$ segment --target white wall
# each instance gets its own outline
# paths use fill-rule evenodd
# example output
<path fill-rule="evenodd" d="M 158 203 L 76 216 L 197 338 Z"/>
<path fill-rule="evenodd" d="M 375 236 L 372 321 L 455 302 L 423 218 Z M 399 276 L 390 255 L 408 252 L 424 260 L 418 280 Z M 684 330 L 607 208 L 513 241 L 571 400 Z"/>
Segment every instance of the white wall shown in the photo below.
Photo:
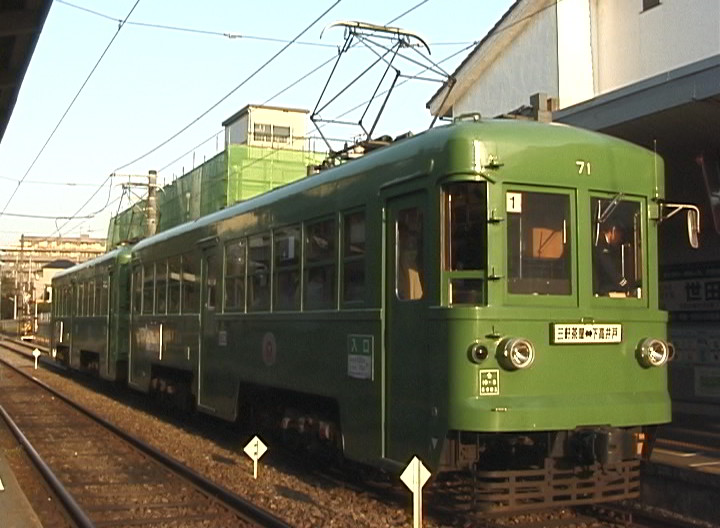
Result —
<path fill-rule="evenodd" d="M 259 108 L 251 107 L 248 127 L 249 135 L 252 138 L 255 123 L 284 126 L 289 126 L 290 130 L 291 140 L 290 144 L 276 145 L 283 148 L 298 149 L 303 149 L 305 142 L 307 112 L 300 112 L 289 110 L 283 110 L 268 108 Z M 270 142 L 259 142 L 255 140 L 249 142 L 250 144 L 266 146 L 270 146 Z"/>
<path fill-rule="evenodd" d="M 281 148 L 301 150 L 305 147 L 306 124 L 308 112 L 287 109 L 254 107 L 251 106 L 248 112 L 225 128 L 225 144 L 247 144 L 266 147 L 275 146 Z M 278 144 L 255 140 L 253 134 L 255 123 L 269 125 L 290 126 L 291 143 Z"/>
<path fill-rule="evenodd" d="M 599 95 L 655 75 L 716 55 L 720 52 L 720 0 L 662 0 L 660 5 L 642 12 L 642 0 L 593 0 L 593 10 L 597 15 L 596 55 L 597 75 L 596 83 Z"/>
<path fill-rule="evenodd" d="M 558 80 L 556 10 L 548 7 L 530 18 L 525 29 L 481 72 L 473 85 L 453 105 L 453 115 L 457 116 L 463 113 L 480 112 L 482 116 L 490 117 L 513 110 L 529 103 L 529 96 L 540 91 L 555 97 L 559 96 Z"/>
<path fill-rule="evenodd" d="M 590 0 L 563 0 L 557 3 L 557 40 L 559 103 L 561 108 L 569 106 L 590 99 L 594 96 L 593 61 L 592 46 Z"/>

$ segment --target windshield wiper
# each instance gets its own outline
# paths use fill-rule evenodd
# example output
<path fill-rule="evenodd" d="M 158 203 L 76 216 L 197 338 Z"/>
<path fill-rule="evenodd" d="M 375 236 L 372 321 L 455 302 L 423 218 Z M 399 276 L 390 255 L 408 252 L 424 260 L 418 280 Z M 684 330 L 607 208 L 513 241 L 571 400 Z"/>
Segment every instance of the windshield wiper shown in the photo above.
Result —
<path fill-rule="evenodd" d="M 607 206 L 599 215 L 597 220 L 599 224 L 604 223 L 612 214 L 623 197 L 625 193 L 619 192 L 613 198 Z"/>

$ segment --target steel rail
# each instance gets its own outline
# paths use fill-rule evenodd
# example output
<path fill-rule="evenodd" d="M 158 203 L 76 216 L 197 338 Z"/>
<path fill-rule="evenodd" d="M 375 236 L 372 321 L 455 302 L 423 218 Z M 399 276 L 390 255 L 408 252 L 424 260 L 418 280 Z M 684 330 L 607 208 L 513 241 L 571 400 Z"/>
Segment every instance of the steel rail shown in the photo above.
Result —
<path fill-rule="evenodd" d="M 62 401 L 66 403 L 101 425 L 147 455 L 159 462 L 173 472 L 183 477 L 202 491 L 224 503 L 247 517 L 249 521 L 254 522 L 265 528 L 292 528 L 287 523 L 263 509 L 256 507 L 255 505 L 224 487 L 209 480 L 199 473 L 147 443 L 135 437 L 57 391 L 42 381 L 24 372 L 7 361 L 0 358 L 0 362 L 26 378 L 40 386 Z"/>
<path fill-rule="evenodd" d="M 0 407 L 0 414 L 12 432 L 45 480 L 55 494 L 74 522 L 80 528 L 94 528 L 95 525 L 63 485 L 54 473 L 7 412 L 1 404 Z"/>

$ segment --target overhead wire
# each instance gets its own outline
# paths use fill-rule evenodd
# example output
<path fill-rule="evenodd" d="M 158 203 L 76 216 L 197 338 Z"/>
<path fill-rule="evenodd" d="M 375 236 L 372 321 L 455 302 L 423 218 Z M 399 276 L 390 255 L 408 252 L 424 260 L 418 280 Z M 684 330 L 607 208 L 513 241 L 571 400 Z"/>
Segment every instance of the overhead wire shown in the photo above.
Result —
<path fill-rule="evenodd" d="M 129 162 L 122 165 L 114 170 L 103 182 L 93 194 L 74 214 L 73 217 L 81 212 L 100 191 L 105 184 L 112 178 L 113 174 L 145 158 L 158 150 L 170 142 L 188 129 L 201 119 L 207 115 L 253 78 L 271 63 L 328 13 L 338 5 L 342 0 L 336 0 L 333 4 L 307 26 L 293 39 L 255 70 L 239 84 L 210 107 L 170 137 L 145 153 Z M 72 220 L 68 220 L 54 232 L 57 233 Z"/>
<path fill-rule="evenodd" d="M 307 26 L 294 38 L 241 82 L 210 107 L 170 137 L 140 156 L 118 168 L 119 171 L 143 159 L 161 148 L 177 137 L 188 129 L 201 119 L 207 115 L 253 78 L 270 64 L 321 19 L 343 0 L 336 0 L 333 4 Z"/>
<path fill-rule="evenodd" d="M 51 133 L 34 159 L 18 183 L 0 212 L 0 217 L 6 213 L 7 208 L 12 201 L 20 187 L 23 183 L 34 166 L 42 154 L 78 98 L 119 34 L 126 22 L 138 5 L 141 0 L 137 0 L 128 13 L 123 21 L 119 25 L 115 33 L 75 95 Z"/>
<path fill-rule="evenodd" d="M 314 68 L 297 79 L 290 84 L 261 103 L 261 105 L 265 105 L 291 89 L 336 59 L 336 55 L 335 54 L 326 60 L 318 65 Z M 430 0 L 423 0 L 412 7 L 386 23 L 390 24 L 398 20 L 428 2 Z M 157 172 L 161 172 L 163 171 L 183 157 L 187 155 L 197 147 L 194 148 L 183 154 L 163 167 Z M 199 144 L 198 147 L 211 139 L 210 137 L 208 139 Z"/>
<path fill-rule="evenodd" d="M 26 185 L 30 184 L 45 185 L 68 186 L 81 186 L 94 187 L 97 185 L 83 182 L 58 182 L 52 181 L 30 180 L 25 180 L 24 184 Z M 17 183 L 21 180 L 5 176 L 0 176 L 0 179 Z M 10 216 L 10 213 L 5 213 L 5 216 Z"/>
<path fill-rule="evenodd" d="M 158 150 L 180 135 L 224 101 L 264 68 L 291 45 L 297 43 L 298 38 L 313 26 L 318 20 L 337 5 L 342 0 L 339 0 L 302 32 L 292 40 L 268 61 L 254 72 L 219 101 L 172 136 L 143 155 L 120 167 L 116 171 L 124 168 L 137 162 Z M 335 59 L 334 55 L 265 101 L 264 105 L 293 87 Z M 496 29 L 495 33 L 501 32 L 528 19 L 553 6 L 557 2 L 561 0 L 556 1 L 514 22 L 508 26 Z M 391 24 L 428 2 L 430 0 L 423 0 L 391 20 L 386 24 Z M 75 214 L 76 215 L 89 204 L 113 175 L 112 172 L 87 201 L 81 207 Z M 472 41 L 469 45 L 440 61 L 442 63 L 470 48 L 477 45 L 479 41 Z M 160 171 L 164 170 L 184 156 L 189 154 L 192 150 L 187 152 L 165 166 Z M 460 45 L 466 43 L 458 42 L 454 43 L 434 43 L 447 45 L 454 44 Z M 212 139 L 214 135 L 199 144 L 201 145 Z M 60 230 L 64 227 L 71 219 L 60 227 Z M 63 0 L 57 0 L 62 3 L 69 4 Z M 100 211 L 106 208 L 107 204 Z"/>
<path fill-rule="evenodd" d="M 241 39 L 271 42 L 286 43 L 291 41 L 283 39 L 236 33 L 211 30 L 206 30 L 153 23 L 139 22 L 128 22 L 128 25 L 157 29 L 191 33 L 214 36 L 219 36 L 231 39 Z M 119 22 L 119 20 L 109 15 L 81 6 L 62 0 L 55 0 L 56 2 L 79 10 L 84 11 L 114 22 Z M 321 47 L 334 47 L 334 45 L 315 42 L 297 41 L 296 44 L 301 45 Z"/>
<path fill-rule="evenodd" d="M 273 37 L 269 37 L 230 32 L 192 28 L 155 23 L 139 22 L 129 21 L 126 25 L 148 28 L 190 33 L 203 35 L 224 37 L 230 39 L 241 39 L 280 43 L 285 43 L 290 42 L 286 39 L 282 39 Z M 110 15 L 82 6 L 63 0 L 55 0 L 56 3 L 62 4 L 94 15 L 116 23 L 121 21 Z M 299 45 L 332 48 L 336 45 L 317 42 L 303 41 L 298 41 L 295 44 Z M 465 45 L 469 42 L 438 42 L 433 45 Z"/>

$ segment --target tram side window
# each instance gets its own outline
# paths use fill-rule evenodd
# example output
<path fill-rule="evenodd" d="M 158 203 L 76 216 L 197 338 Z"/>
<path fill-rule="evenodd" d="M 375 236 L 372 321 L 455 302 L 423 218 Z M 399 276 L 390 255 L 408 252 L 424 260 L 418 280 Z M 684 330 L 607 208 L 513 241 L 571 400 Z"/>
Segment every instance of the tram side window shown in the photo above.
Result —
<path fill-rule="evenodd" d="M 152 264 L 145 264 L 143 268 L 143 301 L 142 314 L 152 314 L 154 307 L 154 292 L 155 270 L 154 263 Z"/>
<path fill-rule="evenodd" d="M 104 276 L 101 282 L 100 305 L 100 314 L 104 316 L 108 314 L 108 306 L 109 280 L 109 276 Z"/>
<path fill-rule="evenodd" d="M 102 277 L 97 277 L 95 281 L 94 306 L 94 315 L 99 316 L 103 315 L 102 304 Z"/>
<path fill-rule="evenodd" d="M 248 262 L 247 266 L 248 270 L 248 297 L 247 302 L 249 311 L 268 311 L 270 308 L 270 266 L 271 262 L 270 257 L 271 250 L 269 233 L 264 235 L 253 236 L 248 239 Z"/>
<path fill-rule="evenodd" d="M 416 207 L 400 210 L 395 227 L 397 244 L 396 253 L 396 293 L 399 300 L 418 300 L 423 298 L 424 283 L 423 270 L 423 211 Z"/>
<path fill-rule="evenodd" d="M 570 201 L 568 195 L 525 191 L 510 191 L 506 193 L 507 233 L 507 242 L 508 292 L 518 294 L 553 295 L 567 295 L 571 293 Z"/>
<path fill-rule="evenodd" d="M 84 316 L 84 285 L 85 284 L 81 283 L 76 286 L 78 293 L 76 299 L 77 300 L 76 305 L 76 316 Z"/>
<path fill-rule="evenodd" d="M 592 198 L 591 203 L 593 275 L 593 292 L 596 297 L 627 298 L 642 298 L 643 258 L 640 203 L 628 200 Z"/>
<path fill-rule="evenodd" d="M 89 281 L 85 283 L 85 305 L 84 312 L 86 316 L 93 316 L 94 302 L 94 281 Z"/>
<path fill-rule="evenodd" d="M 275 276 L 274 287 L 274 311 L 281 311 L 298 310 L 300 306 L 300 253 L 301 249 L 300 240 L 300 226 L 293 226 L 275 231 L 274 240 L 275 249 L 274 253 L 275 261 L 274 272 Z"/>
<path fill-rule="evenodd" d="M 364 212 L 353 212 L 345 215 L 343 220 L 343 268 L 342 272 L 343 296 L 343 301 L 347 303 L 363 301 L 365 293 L 365 261 L 366 241 L 365 218 Z"/>
<path fill-rule="evenodd" d="M 142 269 L 140 266 L 136 266 L 133 271 L 132 280 L 133 293 L 132 300 L 132 312 L 135 314 L 140 314 L 142 307 Z"/>
<path fill-rule="evenodd" d="M 332 308 L 335 304 L 336 264 L 336 223 L 334 219 L 328 219 L 306 225 L 305 237 L 305 264 L 304 305 L 305 309 L 311 310 Z"/>
<path fill-rule="evenodd" d="M 155 282 L 156 298 L 156 313 L 165 315 L 167 306 L 167 267 L 168 265 L 167 260 L 162 260 L 156 263 L 156 278 Z"/>
<path fill-rule="evenodd" d="M 181 283 L 181 275 L 182 265 L 180 256 L 176 256 L 168 259 L 168 295 L 167 312 L 170 314 L 176 314 L 180 313 Z"/>
<path fill-rule="evenodd" d="M 486 270 L 487 252 L 487 202 L 485 182 L 459 182 L 445 186 L 443 197 L 444 208 L 443 269 L 448 272 L 468 272 Z M 484 279 L 464 275 L 460 276 L 451 276 L 449 280 L 448 303 L 453 304 L 479 304 L 484 302 Z"/>
<path fill-rule="evenodd" d="M 245 285 L 246 263 L 246 255 L 247 245 L 245 239 L 240 239 L 228 243 L 225 248 L 225 278 L 224 282 L 225 288 L 224 309 L 228 312 L 243 312 L 245 309 Z"/>
<path fill-rule="evenodd" d="M 199 272 L 199 260 L 197 255 L 193 253 L 185 253 L 182 258 L 182 313 L 198 313 L 200 301 Z"/>

